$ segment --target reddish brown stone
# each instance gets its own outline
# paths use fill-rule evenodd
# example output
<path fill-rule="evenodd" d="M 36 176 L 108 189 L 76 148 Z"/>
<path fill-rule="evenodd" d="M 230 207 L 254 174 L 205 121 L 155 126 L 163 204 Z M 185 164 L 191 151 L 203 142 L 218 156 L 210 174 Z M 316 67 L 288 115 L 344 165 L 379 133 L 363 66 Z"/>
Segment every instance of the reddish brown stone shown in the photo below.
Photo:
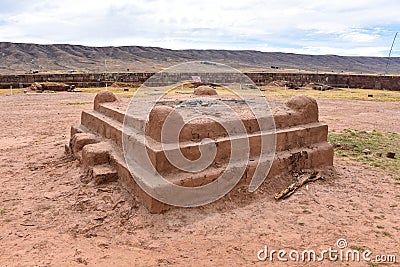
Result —
<path fill-rule="evenodd" d="M 313 169 L 333 165 L 333 147 L 327 142 L 328 126 L 318 121 L 318 106 L 314 99 L 303 96 L 298 96 L 289 100 L 285 105 L 277 103 L 273 109 L 276 125 L 276 154 L 271 169 L 264 183 L 274 191 L 287 186 L 286 174 L 304 169 Z M 171 182 L 182 186 L 193 187 L 206 184 L 216 179 L 225 169 L 231 153 L 231 142 L 222 126 L 214 121 L 207 119 L 195 119 L 186 124 L 180 133 L 180 150 L 185 157 L 193 161 L 200 156 L 198 147 L 201 140 L 205 138 L 211 138 L 215 141 L 217 149 L 216 157 L 209 168 L 197 173 L 188 173 L 180 171 L 170 163 L 161 147 L 161 132 L 168 115 L 176 117 L 171 121 L 175 123 L 170 127 L 178 134 L 179 127 L 183 125 L 183 117 L 174 111 L 174 103 L 168 104 L 168 99 L 157 105 L 151 111 L 147 122 L 140 119 L 131 124 L 133 128 L 145 124 L 145 132 L 152 140 L 146 144 L 149 157 L 156 170 Z M 96 111 L 83 111 L 81 126 L 74 126 L 72 140 L 82 139 L 82 131 L 90 131 L 100 135 L 105 142 L 90 144 L 97 141 L 94 135 L 85 139 L 93 141 L 73 141 L 77 150 L 81 149 L 81 160 L 84 166 L 92 171 L 92 175 L 98 177 L 98 182 L 113 180 L 113 169 L 117 172 L 120 182 L 133 194 L 139 198 L 144 206 L 152 213 L 159 213 L 172 207 L 164 204 L 153 198 L 143 191 L 134 180 L 125 163 L 122 152 L 122 124 L 124 113 L 113 103 L 101 105 L 104 100 L 94 102 L 99 106 Z M 239 138 L 248 138 L 250 146 L 250 160 L 243 159 L 243 164 L 247 164 L 246 171 L 238 185 L 247 184 L 251 181 L 260 151 L 260 133 L 255 120 L 241 109 L 237 110 L 250 136 L 235 136 Z M 222 114 L 223 118 L 228 121 L 234 119 L 228 114 Z M 106 102 L 115 101 L 112 96 Z M 192 101 L 193 96 L 187 98 Z"/>
<path fill-rule="evenodd" d="M 213 88 L 209 86 L 203 86 L 205 85 L 201 86 L 200 86 L 194 89 L 194 94 L 197 95 L 207 95 L 209 96 L 214 95 L 218 95 L 216 90 Z"/>
<path fill-rule="evenodd" d="M 149 115 L 149 119 L 146 125 L 146 130 L 145 128 L 146 135 L 159 142 L 161 142 L 161 135 L 164 124 L 168 116 L 171 114 L 172 118 L 168 120 L 174 125 L 168 125 L 168 130 L 173 129 L 177 131 L 177 128 L 184 124 L 183 118 L 177 113 L 173 112 L 173 108 L 168 106 L 164 106 L 156 105 L 151 111 Z M 162 141 L 167 143 L 171 141 L 168 137 Z M 180 133 L 175 132 L 176 135 Z"/>
<path fill-rule="evenodd" d="M 112 102 L 117 101 L 117 99 L 115 95 L 112 92 L 108 91 L 100 91 L 96 96 L 94 100 L 94 109 L 97 110 L 98 110 L 101 103 Z"/>

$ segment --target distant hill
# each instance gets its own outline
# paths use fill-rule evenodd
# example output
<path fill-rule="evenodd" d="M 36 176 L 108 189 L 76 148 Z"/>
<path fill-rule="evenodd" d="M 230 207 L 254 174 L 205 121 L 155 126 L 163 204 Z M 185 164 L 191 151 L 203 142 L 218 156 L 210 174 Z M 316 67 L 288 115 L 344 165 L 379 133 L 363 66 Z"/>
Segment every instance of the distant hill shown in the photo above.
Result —
<path fill-rule="evenodd" d="M 139 72 L 154 72 L 178 63 L 188 61 L 212 61 L 227 64 L 242 71 L 295 72 L 303 71 L 308 72 L 332 72 L 380 74 L 384 73 L 388 59 L 384 57 L 353 57 L 330 55 L 308 55 L 274 52 L 264 52 L 245 50 L 175 50 L 153 47 L 130 46 L 112 47 L 93 47 L 63 44 L 45 45 L 18 43 L 0 42 L 0 74 L 20 74 L 32 72 L 48 73 L 69 72 L 124 72 L 128 71 Z M 388 74 L 400 74 L 400 58 L 391 58 Z"/>

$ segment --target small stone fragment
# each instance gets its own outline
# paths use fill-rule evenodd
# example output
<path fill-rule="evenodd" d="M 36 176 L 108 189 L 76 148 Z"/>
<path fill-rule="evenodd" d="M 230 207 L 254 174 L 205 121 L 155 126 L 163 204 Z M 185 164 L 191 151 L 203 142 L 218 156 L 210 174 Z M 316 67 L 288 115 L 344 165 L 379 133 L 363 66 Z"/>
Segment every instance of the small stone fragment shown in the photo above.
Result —
<path fill-rule="evenodd" d="M 389 158 L 394 159 L 396 154 L 397 153 L 391 152 L 387 152 L 386 157 Z"/>
<path fill-rule="evenodd" d="M 365 154 L 367 155 L 372 153 L 371 152 L 369 149 L 365 149 L 361 152 Z"/>

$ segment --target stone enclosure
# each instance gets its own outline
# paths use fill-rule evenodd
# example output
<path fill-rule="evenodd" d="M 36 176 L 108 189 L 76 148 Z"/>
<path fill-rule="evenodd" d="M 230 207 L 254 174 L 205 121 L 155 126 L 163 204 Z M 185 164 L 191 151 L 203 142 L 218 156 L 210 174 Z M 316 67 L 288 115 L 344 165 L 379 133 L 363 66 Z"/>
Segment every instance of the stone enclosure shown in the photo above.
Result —
<path fill-rule="evenodd" d="M 146 125 L 146 137 L 149 141 L 146 145 L 148 154 L 155 169 L 173 183 L 188 187 L 195 187 L 206 184 L 216 179 L 223 172 L 229 158 L 230 150 L 230 141 L 223 129 L 215 122 L 196 120 L 192 121 L 185 126 L 179 135 L 179 146 L 183 155 L 190 160 L 194 160 L 199 157 L 199 144 L 203 138 L 211 138 L 217 145 L 217 151 L 213 164 L 206 169 L 198 173 L 189 173 L 178 169 L 170 163 L 161 148 L 161 128 L 166 117 L 171 111 L 171 106 L 181 103 L 197 103 L 200 109 L 207 109 L 212 103 L 212 97 L 217 98 L 228 103 L 241 114 L 241 119 L 247 130 L 250 146 L 250 160 L 245 162 L 246 170 L 237 186 L 248 185 L 253 175 L 256 160 L 252 160 L 261 154 L 258 145 L 260 137 L 260 132 L 252 117 L 241 111 L 241 102 L 226 96 L 219 96 L 210 88 L 203 87 L 195 90 L 194 94 L 167 97 L 158 103 L 149 114 L 148 121 L 133 118 L 131 124 L 133 128 L 137 125 Z M 103 91 L 96 95 L 93 110 L 82 112 L 80 125 L 71 126 L 71 139 L 65 150 L 80 161 L 88 179 L 98 184 L 117 180 L 130 192 L 135 195 L 148 210 L 153 213 L 159 213 L 172 207 L 151 197 L 135 182 L 126 164 L 122 151 L 123 133 L 123 125 L 127 103 L 118 99 L 109 91 Z M 333 147 L 327 142 L 328 128 L 326 124 L 319 122 L 318 115 L 318 106 L 314 99 L 304 96 L 296 96 L 284 103 L 269 101 L 276 129 L 276 145 L 275 154 L 270 171 L 266 177 L 263 186 L 277 192 L 288 185 L 292 179 L 289 173 L 306 169 L 316 169 L 333 165 Z M 222 116 L 224 120 L 229 120 L 230 116 Z M 203 93 L 207 95 L 207 102 L 203 98 Z M 145 96 L 142 101 L 147 101 Z"/>
<path fill-rule="evenodd" d="M 274 81 L 286 81 L 298 84 L 319 83 L 334 87 L 375 89 L 396 90 L 400 90 L 400 76 L 385 76 L 362 74 L 348 74 L 326 73 L 295 73 L 253 72 L 245 73 L 256 85 L 266 85 Z M 109 85 L 114 82 L 139 83 L 143 83 L 155 73 L 136 73 L 130 72 L 128 73 L 91 73 L 83 74 L 79 73 L 71 74 L 35 74 L 13 75 L 0 75 L 0 88 L 11 88 L 9 87 L 18 88 L 28 87 L 35 82 L 41 83 L 46 82 L 60 82 L 77 87 L 105 87 L 106 83 Z"/>

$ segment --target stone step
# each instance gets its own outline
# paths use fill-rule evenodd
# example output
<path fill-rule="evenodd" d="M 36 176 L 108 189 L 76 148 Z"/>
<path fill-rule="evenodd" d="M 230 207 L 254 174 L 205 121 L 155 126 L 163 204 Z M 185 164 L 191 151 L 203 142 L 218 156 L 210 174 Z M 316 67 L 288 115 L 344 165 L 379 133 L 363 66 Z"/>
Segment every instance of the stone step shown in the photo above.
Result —
<path fill-rule="evenodd" d="M 315 144 L 307 148 L 299 148 L 276 153 L 273 164 L 270 171 L 271 175 L 277 175 L 281 173 L 304 169 L 308 169 L 312 167 L 317 168 L 327 161 L 326 159 L 333 159 L 332 146 L 326 142 Z M 190 187 L 203 185 L 213 181 L 213 179 L 219 176 L 227 167 L 227 163 L 221 164 L 213 164 L 202 172 L 192 173 L 180 171 L 173 171 L 161 174 L 168 180 L 173 183 Z M 258 158 L 250 158 L 249 161 L 244 160 L 233 163 L 234 168 L 239 168 L 242 166 L 247 166 L 247 178 L 251 178 L 254 172 L 254 168 L 258 163 Z M 318 160 L 321 156 L 325 157 L 324 161 Z"/>
<path fill-rule="evenodd" d="M 90 130 L 106 138 L 108 138 L 115 142 L 117 145 L 122 146 L 122 124 L 118 121 L 99 112 L 94 110 L 90 111 L 83 111 L 81 117 L 81 124 Z"/>
<path fill-rule="evenodd" d="M 90 144 L 94 144 L 100 142 L 99 138 L 94 134 L 89 132 L 81 132 L 74 134 L 71 139 L 69 145 L 69 153 L 73 154 L 77 159 L 82 160 L 82 149 L 86 146 Z"/>
<path fill-rule="evenodd" d="M 94 183 L 99 185 L 100 184 L 109 183 L 118 180 L 118 173 L 115 168 L 114 168 L 108 164 L 103 164 L 101 165 L 97 165 L 93 166 L 91 173 Z"/>
<path fill-rule="evenodd" d="M 131 114 L 126 114 L 126 111 L 117 106 L 117 107 L 112 104 L 114 103 L 101 103 L 96 110 L 97 111 L 102 114 L 119 122 L 122 124 L 125 122 L 126 125 L 137 129 L 143 129 L 146 122 L 142 117 L 140 118 Z"/>
<path fill-rule="evenodd" d="M 125 112 L 126 111 L 119 110 L 118 107 L 114 107 L 112 104 L 108 103 L 103 103 L 98 106 L 96 111 L 111 118 L 113 118 L 119 122 L 122 123 L 124 122 Z"/>
<path fill-rule="evenodd" d="M 112 148 L 109 142 L 102 141 L 97 143 L 89 144 L 85 145 L 82 149 L 81 157 L 81 161 L 84 167 L 87 169 L 97 165 L 105 164 L 109 163 L 110 157 L 110 153 L 112 150 Z"/>
<path fill-rule="evenodd" d="M 286 174 L 292 171 L 299 171 L 305 169 L 315 169 L 333 165 L 333 158 L 334 154 L 332 146 L 326 142 L 322 142 L 306 148 L 294 149 L 285 151 L 277 152 L 268 175 L 263 183 L 270 184 L 274 186 L 273 190 L 277 192 L 281 190 L 291 182 Z M 110 164 L 117 170 L 120 181 L 125 185 L 129 191 L 139 197 L 144 206 L 152 213 L 159 213 L 172 207 L 162 203 L 148 195 L 136 182 L 133 178 L 124 160 L 121 149 L 114 149 L 110 157 Z M 162 175 L 165 179 L 175 184 L 188 187 L 195 187 L 209 183 L 217 179 L 226 168 L 226 164 L 219 166 L 211 166 L 204 171 L 196 173 L 173 172 Z M 246 170 L 242 177 L 239 185 L 249 185 L 254 173 L 255 168 L 258 162 L 251 159 L 249 162 L 245 161 L 236 163 L 237 168 L 242 164 L 247 164 Z"/>
<path fill-rule="evenodd" d="M 277 151 L 285 150 L 321 142 L 326 140 L 328 129 L 327 125 L 319 122 L 315 122 L 307 124 L 295 126 L 289 128 L 277 129 L 276 133 L 277 135 Z M 118 120 L 112 118 L 96 111 L 84 111 L 82 114 L 82 125 L 87 128 L 107 138 L 110 138 L 118 144 L 122 144 L 122 123 Z M 190 147 L 197 146 L 198 142 L 180 142 L 181 147 Z M 149 139 L 150 146 L 154 146 L 153 150 L 161 150 L 161 145 L 157 142 L 152 142 Z M 219 143 L 229 140 L 229 137 L 222 137 L 217 139 Z M 247 135 L 250 139 L 259 136 L 259 133 L 255 133 Z M 133 127 L 132 132 L 139 132 L 133 130 L 137 127 Z M 241 138 L 240 136 L 236 138 Z"/>
<path fill-rule="evenodd" d="M 333 147 L 327 142 L 328 126 L 318 121 L 318 107 L 315 100 L 304 96 L 297 96 L 292 98 L 285 103 L 274 103 L 273 111 L 276 128 L 276 136 L 271 132 L 260 132 L 252 115 L 244 111 L 238 113 L 243 121 L 249 134 L 237 134 L 230 137 L 215 122 L 207 120 L 192 120 L 183 128 L 178 147 L 168 144 L 164 146 L 160 143 L 162 122 L 173 109 L 171 103 L 160 104 L 148 115 L 145 107 L 152 104 L 148 98 L 139 99 L 136 110 L 131 110 L 132 114 L 125 115 L 123 101 L 119 101 L 112 93 L 107 91 L 98 94 L 95 98 L 93 111 L 82 111 L 81 125 L 73 127 L 71 134 L 70 150 L 76 153 L 96 183 L 102 183 L 118 179 L 130 192 L 136 196 L 150 212 L 158 213 L 170 208 L 168 204 L 161 203 L 143 190 L 133 177 L 126 164 L 123 154 L 123 149 L 128 149 L 128 155 L 136 155 L 138 147 L 146 149 L 152 163 L 158 172 L 169 181 L 175 184 L 188 187 L 195 187 L 209 183 L 216 179 L 225 171 L 230 157 L 231 145 L 233 140 L 248 140 L 250 147 L 250 159 L 243 153 L 240 158 L 235 159 L 233 172 L 240 170 L 245 170 L 238 185 L 250 185 L 259 159 L 261 139 L 276 137 L 276 150 L 270 171 L 265 174 L 266 178 L 264 187 L 277 193 L 289 184 L 293 177 L 287 173 L 304 169 L 314 169 L 333 165 Z M 217 147 L 217 154 L 212 163 L 201 172 L 191 173 L 177 169 L 166 158 L 165 151 L 172 152 L 180 152 L 189 159 L 194 160 L 199 156 L 199 145 L 201 140 L 212 137 Z M 230 112 L 222 111 L 217 109 L 224 123 L 232 123 L 235 119 Z M 132 139 L 127 148 L 122 147 L 123 135 L 123 129 L 126 137 Z M 187 115 L 199 111 L 188 108 L 182 114 Z M 131 166 L 138 169 L 141 165 L 141 158 L 137 157 L 137 166 Z M 152 136 L 145 139 L 144 129 Z M 151 179 L 150 174 L 145 172 L 144 179 Z M 266 116 L 260 120 L 267 122 L 270 118 Z M 150 124 L 146 125 L 147 114 L 150 119 Z M 157 189 L 166 190 L 171 188 L 162 188 L 161 183 Z M 176 102 L 178 98 L 171 98 L 172 103 Z M 122 122 L 126 122 L 124 130 Z M 210 109 L 206 112 L 215 111 Z M 206 110 L 202 108 L 201 113 Z"/>
<path fill-rule="evenodd" d="M 326 141 L 328 130 L 327 125 L 318 122 L 279 130 L 276 133 L 276 152 L 310 146 L 314 144 Z M 122 146 L 122 124 L 116 120 L 96 111 L 82 111 L 82 124 L 89 129 L 101 135 L 114 141 L 118 146 Z M 216 156 L 214 160 L 214 164 L 222 164 L 228 160 L 231 152 L 230 148 L 232 139 L 248 139 L 250 147 L 250 157 L 260 154 L 260 143 L 261 137 L 260 133 L 256 133 L 242 136 L 226 137 L 219 138 L 215 142 L 218 148 Z M 163 172 L 174 171 L 176 168 L 167 160 L 164 150 L 173 153 L 177 153 L 178 148 L 165 144 L 163 148 L 160 143 L 148 138 L 147 144 L 149 156 L 158 172 Z M 197 159 L 200 155 L 197 142 L 181 142 L 179 148 L 184 156 L 192 160 Z M 142 135 L 133 128 L 126 128 L 126 133 L 134 140 L 134 144 L 143 146 Z M 268 138 L 272 133 L 267 133 L 263 138 Z M 136 148 L 127 147 L 128 151 Z"/>
<path fill-rule="evenodd" d="M 306 148 L 318 143 L 325 142 L 327 137 L 328 129 L 326 125 L 319 123 L 312 123 L 312 124 L 300 126 L 292 128 L 279 130 L 276 134 L 276 152 L 293 149 Z M 180 150 L 184 156 L 190 160 L 194 160 L 200 157 L 200 151 L 198 147 L 199 143 L 193 142 L 182 142 L 178 148 L 169 144 L 162 146 L 159 142 L 148 140 L 146 145 L 149 157 L 157 171 L 164 173 L 173 171 L 177 169 L 167 160 L 166 152 L 177 155 Z M 217 147 L 216 156 L 213 163 L 217 165 L 223 164 L 229 160 L 231 152 L 231 140 L 248 139 L 250 150 L 250 157 L 253 158 L 260 154 L 261 137 L 265 141 L 269 140 L 273 144 L 273 137 L 272 133 L 267 133 L 263 136 L 259 133 L 246 135 L 236 136 L 231 138 L 227 137 L 220 138 L 214 141 Z M 127 153 L 135 153 L 139 146 L 143 147 L 143 136 L 131 129 L 127 133 L 131 139 L 130 145 L 126 146 Z"/>
<path fill-rule="evenodd" d="M 88 129 L 84 126 L 81 124 L 77 125 L 75 125 L 71 127 L 71 137 L 75 135 L 77 133 L 84 133 L 88 132 Z"/>

